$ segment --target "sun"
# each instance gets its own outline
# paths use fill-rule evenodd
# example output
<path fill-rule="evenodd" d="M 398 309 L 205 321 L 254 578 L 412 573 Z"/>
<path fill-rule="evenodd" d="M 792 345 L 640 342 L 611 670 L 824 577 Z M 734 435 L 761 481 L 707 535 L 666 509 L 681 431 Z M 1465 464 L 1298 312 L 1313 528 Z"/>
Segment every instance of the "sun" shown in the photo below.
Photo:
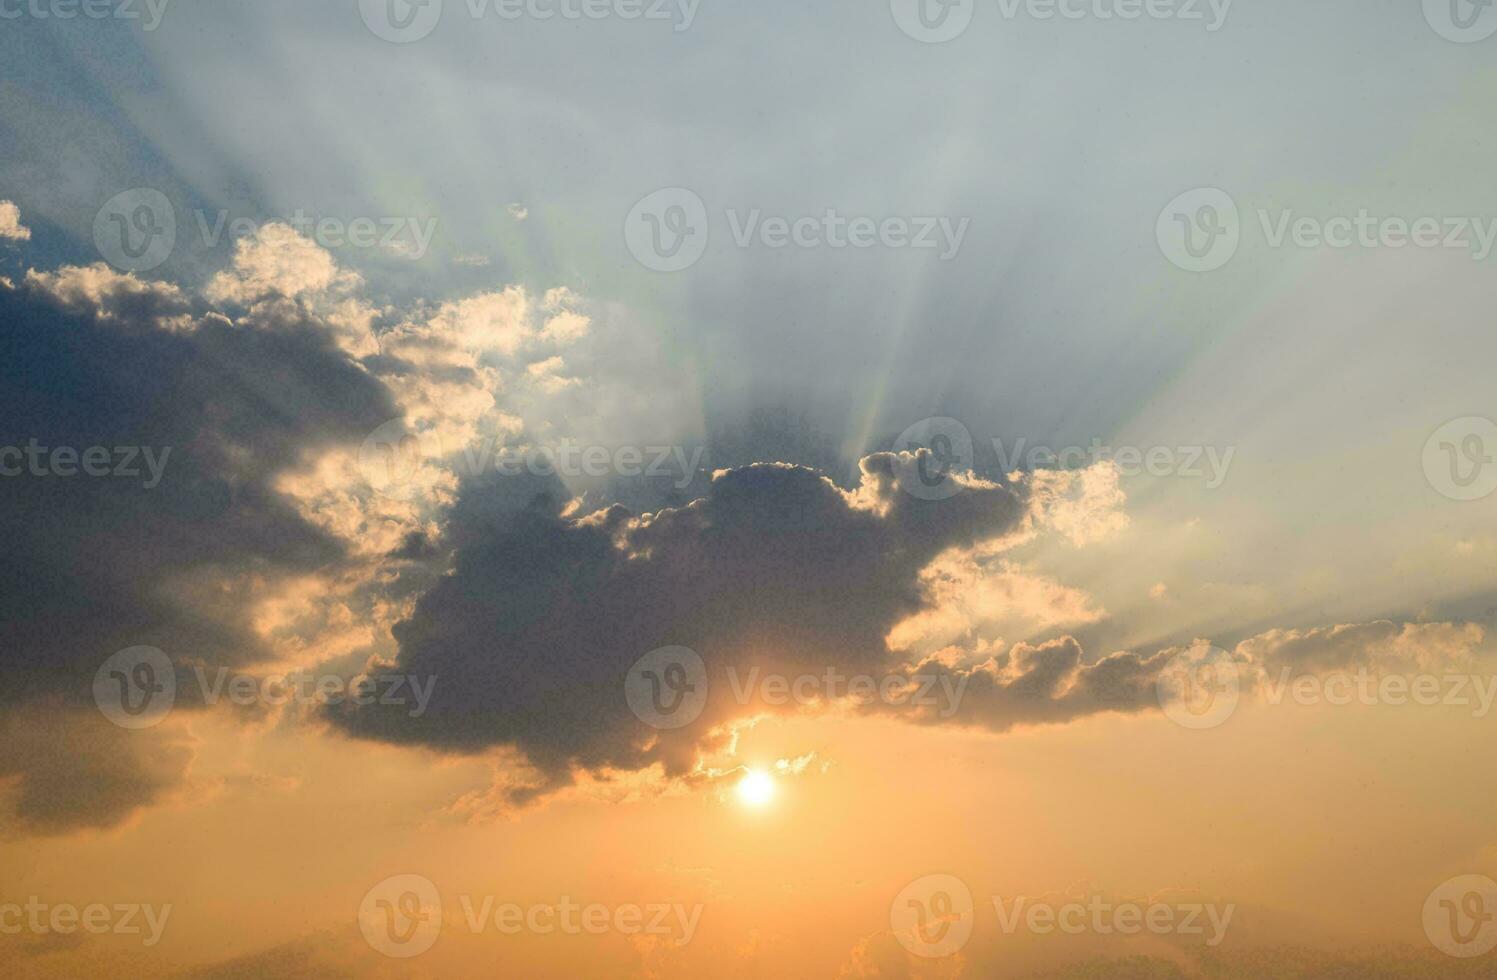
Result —
<path fill-rule="evenodd" d="M 775 795 L 775 783 L 772 777 L 765 772 L 749 769 L 737 785 L 737 793 L 740 801 L 749 807 L 760 807 L 766 805 Z"/>

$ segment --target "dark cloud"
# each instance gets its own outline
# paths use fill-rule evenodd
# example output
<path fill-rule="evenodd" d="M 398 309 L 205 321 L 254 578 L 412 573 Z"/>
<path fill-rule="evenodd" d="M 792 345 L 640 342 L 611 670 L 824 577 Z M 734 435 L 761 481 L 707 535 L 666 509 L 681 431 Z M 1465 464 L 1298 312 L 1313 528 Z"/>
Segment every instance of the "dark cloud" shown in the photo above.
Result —
<path fill-rule="evenodd" d="M 6 750 L 0 754 L 0 782 L 14 782 L 16 790 L 13 818 L 18 829 L 32 835 L 53 835 L 85 828 L 108 828 L 125 822 L 139 807 L 163 800 L 182 787 L 194 754 L 191 745 L 178 730 L 168 728 L 125 732 L 92 710 L 69 710 L 45 701 L 0 712 L 0 736 Z"/>
<path fill-rule="evenodd" d="M 948 689 L 961 689 L 960 711 L 944 714 L 938 711 L 902 712 L 905 716 L 928 722 L 953 721 L 1002 730 L 1025 724 L 1054 724 L 1106 711 L 1129 713 L 1159 708 L 1158 683 L 1160 672 L 1172 657 L 1172 650 L 1145 656 L 1123 651 L 1088 664 L 1078 641 L 1066 635 L 1038 645 L 1021 643 L 975 666 L 953 667 L 934 659 L 910 668 L 910 674 L 950 679 Z"/>
<path fill-rule="evenodd" d="M 962 722 L 1002 732 L 1019 725 L 1056 724 L 1102 712 L 1132 713 L 1159 710 L 1162 678 L 1185 658 L 1193 663 L 1213 649 L 1202 640 L 1189 647 L 1166 648 L 1147 655 L 1123 650 L 1089 663 L 1080 644 L 1069 635 L 1035 645 L 1019 642 L 1004 652 L 984 658 L 970 658 L 955 666 L 933 659 L 911 667 L 909 673 L 936 677 L 962 694 L 959 711 L 900 711 L 905 719 L 931 723 Z M 1229 665 L 1242 698 L 1254 697 L 1288 677 L 1328 674 L 1362 668 L 1396 674 L 1420 669 L 1447 670 L 1471 661 L 1481 649 L 1486 632 L 1474 624 L 1402 623 L 1383 620 L 1299 630 L 1275 629 L 1243 640 L 1230 651 L 1216 650 L 1221 663 Z"/>
<path fill-rule="evenodd" d="M 661 762 L 671 775 L 689 771 L 712 727 L 743 713 L 721 672 L 728 666 L 818 671 L 827 666 L 863 670 L 887 667 L 891 657 L 883 639 L 893 624 L 923 607 L 918 572 L 943 550 L 1001 537 L 1019 527 L 1027 511 L 1024 495 L 1018 488 L 984 483 L 941 502 L 921 499 L 899 488 L 912 474 L 909 458 L 877 454 L 864 460 L 862 490 L 850 496 L 813 470 L 782 464 L 760 464 L 717 473 L 703 498 L 683 507 L 637 516 L 618 506 L 580 518 L 561 517 L 559 497 L 540 492 L 540 482 L 469 481 L 448 531 L 458 546 L 454 572 L 424 595 L 410 618 L 396 626 L 399 671 L 437 678 L 431 711 L 419 719 L 398 708 L 345 706 L 334 717 L 347 731 L 364 736 L 460 751 L 515 745 L 552 781 L 563 779 L 570 766 L 638 768 Z M 712 695 L 700 719 L 676 732 L 657 733 L 632 714 L 623 697 L 626 672 L 645 653 L 672 644 L 697 650 L 707 664 Z"/>
<path fill-rule="evenodd" d="M 849 674 L 933 678 L 939 691 L 961 690 L 958 705 L 871 704 L 912 721 L 974 725 L 1002 731 L 1017 725 L 1058 723 L 1101 712 L 1159 711 L 1161 675 L 1187 648 L 1117 653 L 1092 661 L 1069 635 L 980 654 L 957 647 L 908 658 L 891 652 L 885 640 L 893 626 L 936 602 L 919 573 L 947 549 L 1001 549 L 1045 522 L 1076 529 L 1053 474 L 1036 485 L 975 482 L 953 498 L 931 501 L 907 492 L 916 467 L 908 455 L 877 454 L 863 460 L 860 488 L 846 493 L 811 468 L 762 463 L 717 473 L 701 500 L 639 516 L 618 505 L 580 517 L 566 512 L 558 485 L 538 477 L 468 479 L 445 532 L 454 553 L 454 573 L 440 580 L 393 631 L 400 647 L 394 671 L 435 679 L 435 697 L 427 714 L 414 718 L 404 705 L 338 705 L 331 715 L 342 729 L 359 736 L 458 752 L 513 746 L 540 772 L 536 783 L 511 795 L 514 803 L 569 783 L 573 769 L 643 769 L 659 763 L 668 776 L 689 776 L 702 755 L 725 744 L 724 723 L 773 707 L 741 692 L 749 671 L 820 675 L 829 667 Z M 1240 668 L 1243 694 L 1252 694 L 1264 672 L 1286 664 L 1319 662 L 1311 654 L 1330 645 L 1327 663 L 1383 661 L 1407 666 L 1427 657 L 1446 661 L 1480 642 L 1480 630 L 1448 625 L 1377 623 L 1303 632 L 1277 631 L 1247 640 L 1228 656 Z M 678 729 L 656 731 L 633 713 L 624 695 L 626 674 L 642 655 L 665 646 L 686 646 L 701 656 L 710 692 L 700 717 Z"/>
<path fill-rule="evenodd" d="M 0 288 L 0 447 L 71 450 L 55 470 L 49 456 L 0 458 L 12 475 L 0 477 L 0 659 L 7 681 L 0 689 L 0 712 L 44 700 L 64 711 L 94 711 L 90 689 L 96 667 L 119 649 L 144 644 L 208 664 L 245 665 L 267 654 L 250 628 L 244 582 L 324 568 L 343 556 L 343 545 L 303 519 L 272 486 L 278 475 L 321 446 L 356 442 L 396 410 L 384 388 L 336 348 L 323 325 L 302 317 L 238 327 L 221 316 L 193 314 L 176 290 L 114 275 L 101 268 L 32 278 L 19 289 Z M 153 800 L 171 777 L 155 767 L 132 776 L 127 732 L 119 731 L 118 781 L 91 759 L 112 742 L 106 730 L 75 739 L 42 766 L 11 756 L 0 771 L 21 775 L 20 815 L 29 823 L 109 824 L 132 804 Z M 109 475 L 83 475 L 80 458 L 91 446 L 107 449 Z M 50 474 L 31 473 L 33 459 Z"/>
<path fill-rule="evenodd" d="M 309 319 L 246 330 L 213 315 L 199 319 L 192 331 L 167 331 L 125 313 L 107 319 L 69 309 L 42 291 L 0 291 L 0 446 L 106 447 L 117 464 L 124 458 L 114 447 L 145 447 L 163 464 L 155 487 L 145 453 L 132 460 L 140 476 L 22 475 L 0 478 L 0 524 L 8 546 L 0 575 L 0 645 L 10 681 L 0 693 L 0 704 L 51 692 L 86 698 L 93 666 L 118 649 L 142 643 L 215 662 L 250 663 L 259 653 L 246 627 L 246 610 L 229 601 L 207 607 L 192 586 L 254 568 L 270 575 L 318 568 L 340 557 L 340 544 L 303 520 L 271 486 L 277 476 L 318 446 L 356 441 L 395 411 L 383 388 L 333 346 L 325 331 Z"/>
<path fill-rule="evenodd" d="M 574 768 L 637 770 L 659 764 L 671 777 L 689 776 L 703 753 L 727 743 L 726 723 L 772 706 L 738 693 L 727 672 L 923 674 L 963 687 L 959 710 L 901 710 L 906 719 L 990 727 L 1060 722 L 1097 712 L 1155 710 L 1158 675 L 1174 652 L 1117 653 L 1092 663 L 1070 636 L 998 650 L 890 651 L 890 629 L 943 601 L 920 573 L 949 549 L 1001 549 L 1047 523 L 1079 543 L 1110 525 L 1121 494 L 1084 474 L 1042 473 L 1013 483 L 976 480 L 947 500 L 922 499 L 913 456 L 882 453 L 865 458 L 852 491 L 810 466 L 757 462 L 718 472 L 695 499 L 646 513 L 615 505 L 584 515 L 555 477 L 484 474 L 466 479 L 445 521 L 404 522 L 360 594 L 396 604 L 422 592 L 412 614 L 394 628 L 397 672 L 436 682 L 434 699 L 423 715 L 404 704 L 339 705 L 330 714 L 339 729 L 358 736 L 458 752 L 516 747 L 538 772 L 517 800 L 567 783 Z M 44 702 L 64 714 L 91 710 L 92 675 L 105 658 L 124 647 L 155 645 L 181 663 L 247 669 L 269 654 L 251 622 L 254 583 L 339 568 L 356 542 L 308 522 L 310 510 L 277 489 L 277 478 L 336 448 L 346 453 L 400 410 L 385 384 L 351 356 L 340 330 L 293 303 L 267 305 L 237 323 L 198 308 L 174 287 L 147 283 L 97 267 L 29 275 L 21 289 L 0 288 L 0 447 L 89 448 L 149 447 L 159 471 L 137 452 L 134 478 L 22 474 L 0 479 L 0 523 L 8 548 L 0 570 L 0 653 L 10 682 L 0 689 L 0 714 Z M 110 744 L 110 731 L 93 727 L 66 752 L 0 760 L 0 774 L 18 785 L 18 814 L 27 827 L 109 825 L 178 784 L 191 756 L 167 751 L 159 767 L 123 751 L 110 779 L 90 757 Z M 1317 669 L 1375 659 L 1446 658 L 1481 641 L 1473 626 L 1373 624 L 1304 631 L 1274 631 L 1244 642 L 1233 655 L 1249 675 L 1282 663 Z M 710 696 L 701 715 L 678 730 L 656 731 L 634 714 L 623 694 L 628 668 L 652 649 L 679 645 L 697 651 L 707 667 Z M 764 433 L 752 428 L 719 442 L 730 457 L 758 455 Z M 795 454 L 831 461 L 831 441 L 817 436 Z M 197 685 L 183 681 L 177 703 L 191 706 Z M 369 656 L 362 648 L 341 653 L 350 665 Z"/>

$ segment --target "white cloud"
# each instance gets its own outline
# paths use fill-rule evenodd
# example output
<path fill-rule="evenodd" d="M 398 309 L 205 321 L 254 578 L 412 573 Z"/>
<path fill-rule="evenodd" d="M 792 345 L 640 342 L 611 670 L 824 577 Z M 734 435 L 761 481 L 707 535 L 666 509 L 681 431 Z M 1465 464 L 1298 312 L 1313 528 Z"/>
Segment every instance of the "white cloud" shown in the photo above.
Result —
<path fill-rule="evenodd" d="M 21 224 L 19 209 L 13 202 L 6 200 L 0 200 L 0 239 L 15 241 L 22 241 L 29 240 L 31 236 L 30 229 Z"/>
<path fill-rule="evenodd" d="M 1024 638 L 1055 627 L 1085 625 L 1101 620 L 1104 614 L 1086 593 L 1030 571 L 1010 560 L 988 560 L 971 549 L 946 553 L 921 572 L 920 579 L 928 605 L 925 609 L 897 624 L 886 639 L 890 649 L 903 652 L 917 647 L 926 651 L 968 639 L 975 634 L 988 635 L 999 629 Z"/>
<path fill-rule="evenodd" d="M 291 301 L 308 311 L 317 313 L 333 327 L 338 344 L 355 357 L 369 356 L 379 349 L 373 335 L 373 322 L 379 311 L 350 294 L 363 284 L 359 274 L 339 267 L 329 252 L 288 225 L 277 222 L 262 226 L 255 234 L 238 240 L 231 268 L 217 273 L 203 292 L 210 301 L 251 307 L 252 312 Z"/>
<path fill-rule="evenodd" d="M 329 252 L 285 224 L 277 222 L 264 225 L 255 235 L 242 238 L 236 243 L 232 269 L 221 271 L 209 284 L 205 292 L 212 301 L 245 304 L 271 296 L 294 298 L 309 293 L 349 289 L 360 281 L 355 273 L 339 269 Z"/>
<path fill-rule="evenodd" d="M 122 273 L 101 262 L 88 266 L 64 266 L 53 272 L 27 271 L 25 283 L 50 294 L 67 306 L 96 313 L 103 320 L 123 320 L 129 317 L 142 317 L 163 329 L 181 331 L 192 330 L 193 321 L 187 310 L 187 298 L 176 285 L 164 282 L 142 280 L 129 273 Z"/>

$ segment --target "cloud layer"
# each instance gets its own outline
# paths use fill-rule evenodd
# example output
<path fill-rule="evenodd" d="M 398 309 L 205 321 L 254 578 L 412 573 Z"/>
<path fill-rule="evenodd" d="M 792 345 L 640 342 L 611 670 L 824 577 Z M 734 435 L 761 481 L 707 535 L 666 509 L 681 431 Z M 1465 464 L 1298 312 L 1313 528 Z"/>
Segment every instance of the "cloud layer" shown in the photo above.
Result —
<path fill-rule="evenodd" d="M 95 670 L 112 652 L 143 644 L 169 651 L 185 678 L 189 665 L 253 673 L 287 662 L 338 670 L 391 669 L 435 685 L 431 705 L 417 716 L 405 705 L 337 705 L 322 716 L 344 734 L 433 750 L 520 759 L 526 770 L 508 789 L 514 802 L 567 785 L 580 773 L 657 771 L 669 779 L 711 778 L 710 757 L 733 748 L 735 725 L 762 712 L 841 710 L 847 703 L 834 688 L 785 703 L 743 684 L 746 677 L 865 675 L 899 686 L 934 683 L 961 695 L 940 706 L 865 704 L 911 721 L 1006 729 L 1104 713 L 1158 710 L 1160 676 L 1181 649 L 1090 656 L 1066 631 L 1106 618 L 1090 595 L 1029 568 L 1015 552 L 1040 537 L 1084 548 L 1128 526 L 1116 472 L 1105 464 L 1078 471 L 1038 471 L 995 483 L 965 476 L 956 496 L 925 500 L 917 455 L 879 452 L 864 459 L 850 488 L 811 468 L 763 460 L 719 471 L 667 505 L 635 509 L 574 488 L 555 476 L 478 471 L 458 465 L 477 440 L 517 443 L 565 433 L 560 417 L 597 436 L 607 411 L 635 400 L 608 370 L 583 300 L 560 288 L 536 298 L 517 285 L 409 312 L 378 309 L 362 298 L 360 279 L 285 226 L 270 225 L 244 240 L 201 297 L 98 265 L 28 272 L 19 285 L 0 286 L 0 316 L 13 326 L 0 341 L 0 464 L 21 464 L 0 486 L 9 555 L 0 584 L 0 647 L 11 682 L 0 693 L 0 722 L 38 732 L 37 707 L 80 722 L 66 752 L 11 752 L 0 767 L 16 788 L 16 814 L 32 831 L 112 824 L 181 785 L 192 755 L 179 730 L 126 737 L 98 724 L 89 696 Z M 1468 661 L 1485 637 L 1474 625 L 1375 623 L 1261 633 L 1232 651 L 1250 692 L 1273 670 L 1430 667 Z M 701 711 L 680 728 L 652 728 L 626 702 L 624 682 L 641 656 L 670 645 L 690 648 L 703 659 L 710 693 Z M 409 493 L 380 492 L 361 452 L 392 424 L 438 447 L 416 462 Z M 113 462 L 130 452 L 135 476 L 80 476 L 80 457 L 95 447 Z M 116 756 L 111 779 L 92 778 L 105 754 Z M 193 683 L 182 683 L 179 704 L 200 708 Z M 1009 644 L 998 633 L 1013 626 L 1026 638 Z"/>

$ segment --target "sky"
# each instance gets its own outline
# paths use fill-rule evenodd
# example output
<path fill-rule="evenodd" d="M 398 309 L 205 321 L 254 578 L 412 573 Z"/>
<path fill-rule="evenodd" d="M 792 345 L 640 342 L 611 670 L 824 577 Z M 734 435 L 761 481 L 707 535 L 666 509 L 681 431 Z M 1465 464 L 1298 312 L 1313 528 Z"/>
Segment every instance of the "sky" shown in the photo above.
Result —
<path fill-rule="evenodd" d="M 1497 705 L 1497 406 L 1493 405 L 1497 128 L 1497 7 L 1466 0 L 832 0 L 810 5 L 682 0 L 0 0 L 0 762 L 0 961 L 8 976 L 387 978 L 509 973 L 537 977 L 1486 977 L 1497 955 L 1497 795 L 1481 764 Z"/>

